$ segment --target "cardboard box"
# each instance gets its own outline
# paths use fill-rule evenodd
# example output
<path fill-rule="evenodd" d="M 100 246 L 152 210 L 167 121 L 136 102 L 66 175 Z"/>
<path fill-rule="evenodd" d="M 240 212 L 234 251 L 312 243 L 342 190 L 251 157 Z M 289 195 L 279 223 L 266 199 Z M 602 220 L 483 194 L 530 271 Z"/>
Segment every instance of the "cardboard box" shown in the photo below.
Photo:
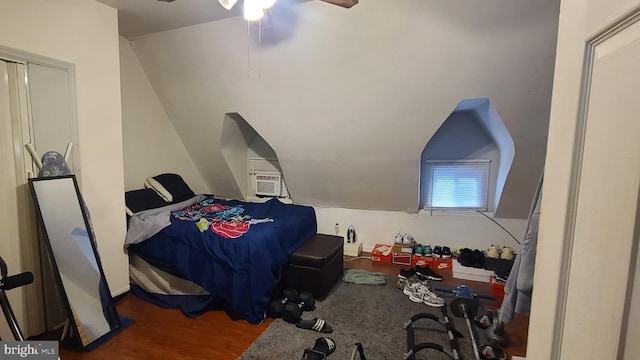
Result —
<path fill-rule="evenodd" d="M 412 255 L 407 253 L 399 253 L 393 252 L 392 257 L 392 263 L 396 264 L 412 266 Z"/>
<path fill-rule="evenodd" d="M 412 264 L 415 266 L 426 266 L 435 260 L 433 257 L 422 256 L 420 255 L 413 255 L 412 258 Z"/>
<path fill-rule="evenodd" d="M 462 265 L 457 261 L 453 261 L 453 277 L 455 278 L 476 281 L 482 282 L 489 283 L 489 277 L 494 274 L 494 271 L 479 268 L 467 267 Z"/>
<path fill-rule="evenodd" d="M 505 293 L 504 292 L 505 285 L 506 284 L 497 282 L 494 275 L 489 276 L 489 283 L 492 295 L 499 299 L 504 298 Z"/>
<path fill-rule="evenodd" d="M 441 258 L 434 258 L 434 262 L 431 264 L 431 268 L 436 271 L 446 270 L 451 271 L 452 269 L 452 262 L 453 264 L 452 258 L 445 259 Z"/>
<path fill-rule="evenodd" d="M 407 254 L 412 255 L 413 253 L 413 246 L 410 244 L 394 244 L 393 247 L 393 253 L 402 254 Z"/>
<path fill-rule="evenodd" d="M 376 244 L 372 250 L 371 260 L 374 261 L 392 263 L 392 251 L 393 247 L 390 245 L 380 244 Z"/>

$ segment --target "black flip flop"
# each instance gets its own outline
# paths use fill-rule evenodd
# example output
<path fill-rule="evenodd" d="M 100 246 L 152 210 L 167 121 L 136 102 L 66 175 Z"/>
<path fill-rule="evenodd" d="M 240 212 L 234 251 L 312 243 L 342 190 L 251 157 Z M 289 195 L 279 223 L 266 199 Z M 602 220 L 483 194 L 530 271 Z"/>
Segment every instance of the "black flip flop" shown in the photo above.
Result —
<path fill-rule="evenodd" d="M 317 318 L 309 320 L 300 320 L 297 324 L 296 322 L 296 327 L 304 329 L 308 329 L 324 333 L 330 333 L 333 331 L 330 325 L 325 322 L 327 321 Z"/>
<path fill-rule="evenodd" d="M 305 349 L 303 355 L 302 360 L 324 360 L 329 355 L 334 352 L 336 348 L 336 344 L 334 340 L 324 337 L 317 338 L 313 348 L 309 349 Z"/>

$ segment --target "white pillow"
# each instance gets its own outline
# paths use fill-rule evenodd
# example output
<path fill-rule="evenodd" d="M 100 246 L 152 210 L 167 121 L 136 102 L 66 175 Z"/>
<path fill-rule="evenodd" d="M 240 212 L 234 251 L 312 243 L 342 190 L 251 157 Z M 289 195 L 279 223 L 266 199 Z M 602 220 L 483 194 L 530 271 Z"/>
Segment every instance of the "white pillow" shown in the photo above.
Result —
<path fill-rule="evenodd" d="M 145 184 L 144 182 L 145 188 L 149 188 L 154 190 L 161 197 L 166 201 L 168 202 L 172 202 L 173 200 L 173 196 L 168 190 L 152 177 L 148 177 L 145 182 Z"/>

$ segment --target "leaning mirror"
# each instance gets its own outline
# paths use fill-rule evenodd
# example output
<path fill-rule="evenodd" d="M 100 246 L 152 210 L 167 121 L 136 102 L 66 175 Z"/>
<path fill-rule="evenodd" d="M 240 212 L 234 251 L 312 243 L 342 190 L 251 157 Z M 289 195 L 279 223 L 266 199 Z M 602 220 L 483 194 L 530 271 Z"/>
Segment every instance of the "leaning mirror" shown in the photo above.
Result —
<path fill-rule="evenodd" d="M 66 309 L 68 320 L 67 324 L 76 332 L 72 338 L 84 349 L 96 344 L 118 329 L 121 324 L 105 278 L 87 213 L 74 175 L 56 177 L 34 178 L 29 181 L 41 225 L 46 239 L 48 253 L 53 266 L 62 304 Z"/>

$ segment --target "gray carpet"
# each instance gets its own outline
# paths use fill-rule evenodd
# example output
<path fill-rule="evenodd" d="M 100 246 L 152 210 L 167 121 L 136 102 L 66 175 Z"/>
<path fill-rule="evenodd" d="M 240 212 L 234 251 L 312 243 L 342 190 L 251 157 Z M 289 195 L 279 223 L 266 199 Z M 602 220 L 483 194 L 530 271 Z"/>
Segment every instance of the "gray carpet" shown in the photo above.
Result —
<path fill-rule="evenodd" d="M 386 277 L 386 286 L 357 285 L 350 283 L 339 283 L 324 301 L 318 302 L 316 310 L 303 313 L 303 319 L 321 318 L 327 321 L 333 329 L 333 333 L 327 334 L 299 328 L 280 319 L 275 320 L 265 332 L 239 357 L 244 360 L 253 359 L 268 360 L 301 359 L 304 349 L 312 347 L 317 337 L 328 336 L 337 343 L 336 351 L 327 358 L 331 360 L 349 360 L 356 342 L 362 342 L 368 360 L 402 359 L 406 350 L 406 332 L 403 328 L 403 323 L 419 312 L 432 313 L 442 319 L 441 310 L 410 301 L 396 285 L 396 277 Z M 443 325 L 424 319 L 413 323 L 416 330 L 416 343 L 425 342 L 433 342 L 441 344 L 446 350 L 450 350 L 448 338 Z M 460 341 L 462 359 L 474 359 L 472 348 L 464 318 L 455 318 L 449 310 L 449 315 L 455 326 L 464 336 Z M 428 349 L 418 353 L 417 359 L 451 359 L 444 354 Z M 476 339 L 483 339 L 483 331 L 476 328 Z"/>

